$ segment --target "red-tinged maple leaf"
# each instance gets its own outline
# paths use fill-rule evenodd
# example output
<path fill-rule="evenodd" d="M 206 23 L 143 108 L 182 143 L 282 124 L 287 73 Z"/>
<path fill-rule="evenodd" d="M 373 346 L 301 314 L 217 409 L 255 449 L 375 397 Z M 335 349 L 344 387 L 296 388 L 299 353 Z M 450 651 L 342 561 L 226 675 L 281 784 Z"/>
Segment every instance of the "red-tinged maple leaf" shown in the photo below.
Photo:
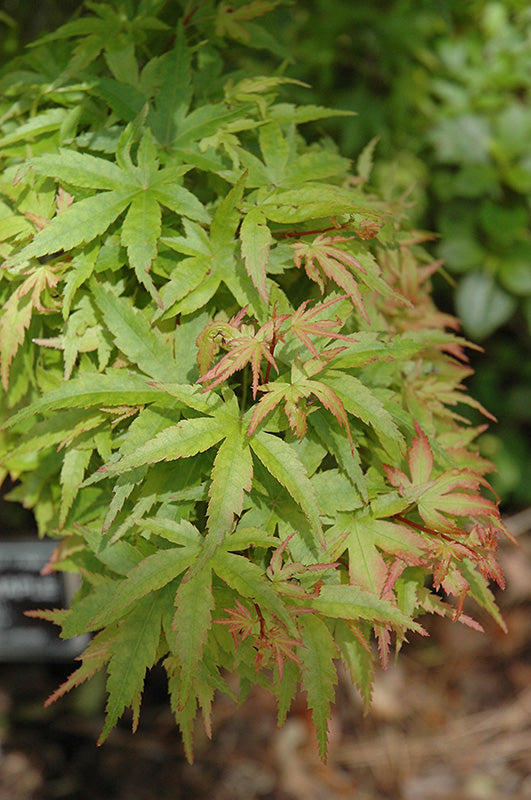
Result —
<path fill-rule="evenodd" d="M 218 353 L 221 347 L 239 335 L 239 329 L 248 307 L 246 306 L 232 318 L 227 322 L 220 320 L 214 321 L 206 325 L 196 339 L 196 345 L 198 349 L 197 359 L 200 370 L 200 375 L 204 375 L 207 371 L 214 358 Z"/>
<path fill-rule="evenodd" d="M 374 632 L 377 640 L 381 666 L 385 670 L 387 669 L 389 662 L 389 653 L 391 642 L 391 633 L 390 628 L 382 623 L 376 623 L 374 626 Z"/>
<path fill-rule="evenodd" d="M 363 219 L 354 229 L 356 234 L 360 239 L 367 240 L 371 240 L 377 236 L 384 223 L 375 220 Z"/>
<path fill-rule="evenodd" d="M 354 447 L 346 410 L 341 400 L 330 386 L 322 382 L 305 377 L 297 363 L 292 366 L 292 379 L 290 383 L 276 381 L 260 387 L 265 393 L 257 405 L 252 415 L 248 431 L 250 437 L 258 425 L 280 402 L 284 401 L 284 410 L 291 428 L 301 440 L 306 432 L 306 416 L 307 410 L 299 405 L 299 401 L 310 398 L 311 394 L 318 399 L 322 406 L 332 413 L 345 429 L 352 452 Z"/>
<path fill-rule="evenodd" d="M 236 599 L 235 602 L 236 608 L 228 609 L 223 610 L 228 614 L 228 618 L 217 619 L 213 622 L 227 626 L 232 636 L 236 648 L 249 636 L 252 634 L 257 625 L 257 621 L 253 617 L 252 612 L 245 606 Z"/>
<path fill-rule="evenodd" d="M 306 308 L 309 302 L 308 300 L 304 301 L 290 318 L 290 329 L 315 357 L 319 359 L 319 355 L 309 336 L 316 336 L 340 340 L 350 343 L 357 341 L 350 337 L 340 334 L 335 331 L 343 325 L 342 320 L 316 320 L 315 318 L 331 306 L 344 298 L 342 296 L 317 305 L 310 309 Z"/>
<path fill-rule="evenodd" d="M 72 205 L 74 198 L 61 187 L 58 191 L 56 199 L 56 206 L 58 214 L 64 212 Z M 32 212 L 24 212 L 24 214 L 34 225 L 37 231 L 38 232 L 47 227 L 51 221 L 50 219 L 36 214 Z"/>
<path fill-rule="evenodd" d="M 229 377 L 250 363 L 252 370 L 252 388 L 253 398 L 256 397 L 260 374 L 260 367 L 263 357 L 273 367 L 278 375 L 278 368 L 274 359 L 270 352 L 268 343 L 260 340 L 251 335 L 242 335 L 234 338 L 227 343 L 230 348 L 229 352 L 213 367 L 197 380 L 210 385 L 204 387 L 206 391 L 215 387 L 226 381 Z"/>
<path fill-rule="evenodd" d="M 304 647 L 300 639 L 295 639 L 290 637 L 284 626 L 278 625 L 273 625 L 266 630 L 264 629 L 256 645 L 258 649 L 255 660 L 255 667 L 257 672 L 262 666 L 267 664 L 271 658 L 275 661 L 277 667 L 280 681 L 282 680 L 284 663 L 289 659 L 294 661 L 298 666 L 302 666 L 301 662 L 294 648 Z"/>
<path fill-rule="evenodd" d="M 260 375 L 260 367 L 264 357 L 268 363 L 266 381 L 272 366 L 278 374 L 278 369 L 273 354 L 276 344 L 282 337 L 279 332 L 281 325 L 290 315 L 276 315 L 276 308 L 273 309 L 272 318 L 255 332 L 253 324 L 242 325 L 247 308 L 246 306 L 228 322 L 213 322 L 206 326 L 197 339 L 198 353 L 198 360 L 202 374 L 198 382 L 209 383 L 203 391 L 211 389 L 227 380 L 230 376 L 250 363 L 252 370 L 252 386 L 253 398 L 256 397 Z M 222 346 L 230 351 L 213 367 L 208 370 L 209 364 Z"/>
<path fill-rule="evenodd" d="M 451 568 L 447 573 L 440 583 L 447 595 L 452 595 L 457 598 L 457 602 L 454 613 L 454 621 L 458 619 L 462 613 L 465 601 L 470 591 L 470 586 L 468 582 L 457 568 Z"/>
<path fill-rule="evenodd" d="M 313 597 L 319 596 L 322 580 L 317 580 L 310 593 L 299 584 L 290 580 L 298 575 L 306 575 L 310 573 L 320 573 L 338 566 L 338 562 L 307 564 L 283 560 L 283 555 L 296 532 L 292 532 L 273 552 L 266 573 L 267 577 L 275 584 L 278 592 L 303 600 Z M 301 610 L 296 607 L 292 610 L 296 613 Z"/>
<path fill-rule="evenodd" d="M 454 524 L 451 517 L 482 517 L 500 519 L 497 504 L 479 494 L 480 485 L 490 488 L 487 481 L 479 474 L 466 469 L 451 469 L 432 479 L 433 465 L 433 453 L 427 437 L 415 422 L 417 436 L 413 440 L 408 457 L 408 462 L 411 478 L 399 469 L 385 464 L 384 469 L 390 483 L 397 488 L 402 496 L 416 504 L 420 515 L 428 527 L 435 532 L 463 533 L 462 529 Z"/>
<path fill-rule="evenodd" d="M 474 560 L 482 574 L 487 580 L 492 579 L 499 585 L 501 589 L 505 589 L 505 579 L 501 568 L 497 560 L 496 555 L 498 548 L 498 533 L 507 530 L 502 526 L 496 526 L 491 523 L 486 525 L 476 523 L 469 532 L 468 542 L 475 552 Z M 509 534 L 509 536 L 516 545 L 517 541 Z"/>
<path fill-rule="evenodd" d="M 369 320 L 358 285 L 350 270 L 354 269 L 366 275 L 366 271 L 356 258 L 335 245 L 350 240 L 346 236 L 327 236 L 320 234 L 311 243 L 301 242 L 291 245 L 294 251 L 294 263 L 299 268 L 304 264 L 306 273 L 310 279 L 318 284 L 323 294 L 325 287 L 324 278 L 329 279 L 344 290 L 365 320 Z"/>

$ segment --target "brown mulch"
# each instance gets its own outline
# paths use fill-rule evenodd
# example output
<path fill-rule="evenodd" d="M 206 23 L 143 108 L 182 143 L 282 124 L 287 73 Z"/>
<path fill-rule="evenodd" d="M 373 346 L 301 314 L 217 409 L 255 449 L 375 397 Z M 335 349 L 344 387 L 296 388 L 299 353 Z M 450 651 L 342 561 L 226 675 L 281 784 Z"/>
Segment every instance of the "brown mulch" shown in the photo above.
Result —
<path fill-rule="evenodd" d="M 239 709 L 223 695 L 215 699 L 213 741 L 209 741 L 198 723 L 195 764 L 188 765 L 166 701 L 163 676 L 157 669 L 149 676 L 139 730 L 132 736 L 124 720 L 101 749 L 95 745 L 102 723 L 103 683 L 96 679 L 56 706 L 44 710 L 42 702 L 71 669 L 59 665 L 0 664 L 0 800 L 259 800 L 528 800 L 531 796 L 531 544 L 529 511 L 509 520 L 522 547 L 502 546 L 500 557 L 509 587 L 497 596 L 510 631 L 505 635 L 484 617 L 485 635 L 443 620 L 431 620 L 429 640 L 418 637 L 403 649 L 395 665 L 377 675 L 371 713 L 364 718 L 359 699 L 346 676 L 341 673 L 330 731 L 328 765 L 320 763 L 303 696 L 297 699 L 284 729 L 276 730 L 274 702 L 264 690 L 256 689 Z"/>

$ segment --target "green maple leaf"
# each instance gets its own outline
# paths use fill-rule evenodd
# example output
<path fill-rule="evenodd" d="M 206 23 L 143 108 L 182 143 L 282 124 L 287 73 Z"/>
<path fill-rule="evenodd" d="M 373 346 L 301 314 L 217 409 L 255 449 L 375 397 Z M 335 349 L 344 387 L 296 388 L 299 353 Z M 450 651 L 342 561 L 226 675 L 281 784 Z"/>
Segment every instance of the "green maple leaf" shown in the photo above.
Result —
<path fill-rule="evenodd" d="M 150 326 L 144 316 L 125 299 L 117 296 L 108 288 L 93 281 L 91 285 L 92 292 L 107 328 L 113 336 L 116 346 L 125 355 L 146 374 L 158 380 L 167 380 L 177 368 L 171 350 L 157 328 Z"/>
<path fill-rule="evenodd" d="M 271 434 L 261 431 L 250 436 L 250 446 L 255 454 L 266 469 L 288 492 L 303 511 L 315 535 L 322 541 L 322 527 L 319 515 L 319 511 L 313 488 L 308 478 L 305 468 L 290 445 L 280 438 Z"/>
<path fill-rule="evenodd" d="M 65 382 L 56 389 L 48 392 L 33 403 L 23 408 L 3 423 L 2 427 L 9 428 L 32 418 L 37 414 L 65 408 L 83 408 L 115 406 L 138 406 L 148 401 L 162 400 L 163 394 L 160 390 L 149 384 L 144 377 L 126 370 L 114 369 L 108 373 L 83 375 Z"/>
<path fill-rule="evenodd" d="M 321 758 L 326 761 L 328 738 L 328 723 L 331 713 L 331 705 L 334 699 L 334 688 L 337 682 L 337 676 L 334 661 L 338 654 L 335 642 L 326 624 L 315 613 L 301 617 L 299 624 L 302 646 L 298 652 L 303 665 L 302 671 L 302 684 L 307 694 L 308 705 L 312 710 L 312 716 L 317 733 Z"/>
<path fill-rule="evenodd" d="M 404 525 L 387 520 L 374 518 L 367 515 L 351 515 L 343 514 L 338 516 L 336 523 L 328 534 L 349 532 L 345 542 L 349 555 L 349 578 L 352 585 L 373 593 L 377 596 L 381 594 L 388 576 L 389 566 L 382 554 L 386 554 L 397 558 L 410 565 L 419 564 L 426 552 L 427 546 L 421 534 Z"/>
<path fill-rule="evenodd" d="M 170 425 L 153 437 L 139 445 L 134 451 L 124 455 L 117 461 L 108 463 L 99 469 L 86 483 L 93 483 L 107 476 L 120 475 L 143 466 L 190 457 L 207 450 L 222 441 L 215 458 L 208 494 L 209 502 L 207 514 L 208 532 L 201 557 L 195 566 L 193 574 L 201 568 L 224 538 L 231 531 L 235 517 L 242 512 L 244 491 L 250 491 L 252 484 L 252 461 L 246 436 L 239 420 L 239 410 L 236 397 L 227 402 L 214 404 L 199 400 L 199 406 L 202 410 L 211 409 L 213 415 L 180 420 L 176 425 Z M 192 406 L 198 405 L 192 392 L 183 392 L 180 397 L 188 399 Z M 173 388 L 174 394 L 179 389 Z"/>
<path fill-rule="evenodd" d="M 107 4 L 94 2 L 91 6 L 94 15 L 84 17 L 68 22 L 55 31 L 44 36 L 39 41 L 40 45 L 64 39 L 79 38 L 79 42 L 73 50 L 72 58 L 67 68 L 70 73 L 81 68 L 85 68 L 104 51 L 107 62 L 113 74 L 128 81 L 135 81 L 137 74 L 137 65 L 134 59 L 134 42 L 144 43 L 147 30 L 164 30 L 167 26 L 154 16 L 149 15 L 148 9 L 140 10 L 136 16 L 129 15 Z"/>
<path fill-rule="evenodd" d="M 208 567 L 199 572 L 189 580 L 181 582 L 175 597 L 175 613 L 172 623 L 172 630 L 175 634 L 174 640 L 171 644 L 170 650 L 177 653 L 180 667 L 180 676 L 181 680 L 177 702 L 179 708 L 183 708 L 192 688 L 211 624 L 212 611 L 214 607 L 214 600 L 212 592 L 212 574 Z"/>
<path fill-rule="evenodd" d="M 326 367 L 320 375 L 323 382 L 327 384 L 334 392 L 342 403 L 347 412 L 360 419 L 374 430 L 387 450 L 391 447 L 402 446 L 404 441 L 402 435 L 391 415 L 377 395 L 359 379 L 342 371 Z"/>
<path fill-rule="evenodd" d="M 97 744 L 103 743 L 126 708 L 131 705 L 135 711 L 133 727 L 135 728 L 138 718 L 138 711 L 146 670 L 155 664 L 161 633 L 162 611 L 157 595 L 151 594 L 137 601 L 131 612 L 123 621 L 110 647 L 111 656 L 107 667 L 108 673 L 107 687 L 108 695 L 105 723 Z"/>
<path fill-rule="evenodd" d="M 150 268 L 157 251 L 157 242 L 160 237 L 162 206 L 181 216 L 204 222 L 210 221 L 207 212 L 195 196 L 177 183 L 188 167 L 167 167 L 159 169 L 156 150 L 150 131 L 147 129 L 139 143 L 136 166 L 125 158 L 120 165 L 108 160 L 70 150 L 62 150 L 57 154 L 47 154 L 34 158 L 31 163 L 35 171 L 75 187 L 86 189 L 99 190 L 88 197 L 77 201 L 66 210 L 54 217 L 15 258 L 17 262 L 62 251 L 68 251 L 82 244 L 86 244 L 100 236 L 127 210 L 121 229 L 121 240 L 127 251 L 129 261 L 139 279 L 146 287 L 158 304 L 163 305 L 149 273 Z"/>
<path fill-rule="evenodd" d="M 15 355 L 24 342 L 26 333 L 31 323 L 34 311 L 44 312 L 48 310 L 43 305 L 42 295 L 47 296 L 49 292 L 57 286 L 59 279 L 54 270 L 48 266 L 42 265 L 32 269 L 30 274 L 15 290 L 4 305 L 2 314 L 0 318 L 0 372 L 1 382 L 5 390 L 8 390 L 10 366 Z"/>
<path fill-rule="evenodd" d="M 271 232 L 267 225 L 264 213 L 257 208 L 249 211 L 243 219 L 240 229 L 241 249 L 247 271 L 260 296 L 264 302 L 268 303 L 268 292 L 266 282 L 266 269 L 269 259 L 269 249 L 273 241 Z"/>
<path fill-rule="evenodd" d="M 209 238 L 190 225 L 185 226 L 187 237 L 170 237 L 162 239 L 168 246 L 195 259 L 191 265 L 186 259 L 183 265 L 184 274 L 176 276 L 177 284 L 167 288 L 170 304 L 177 293 L 183 292 L 168 312 L 173 316 L 177 314 L 189 314 L 204 306 L 214 295 L 223 282 L 237 301 L 242 306 L 254 301 L 255 297 L 249 297 L 242 284 L 235 255 L 236 245 L 236 233 L 241 217 L 240 207 L 246 178 L 245 172 L 218 205 L 213 215 Z M 186 275 L 187 262 L 194 272 L 191 276 Z"/>

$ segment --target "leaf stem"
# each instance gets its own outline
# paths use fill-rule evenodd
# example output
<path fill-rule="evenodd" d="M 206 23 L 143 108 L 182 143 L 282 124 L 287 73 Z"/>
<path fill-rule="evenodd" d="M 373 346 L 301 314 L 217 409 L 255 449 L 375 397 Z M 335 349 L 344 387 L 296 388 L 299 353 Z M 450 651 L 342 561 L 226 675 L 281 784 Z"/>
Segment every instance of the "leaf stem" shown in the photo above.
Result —
<path fill-rule="evenodd" d="M 303 236 L 322 234 L 328 232 L 341 230 L 347 228 L 351 225 L 350 221 L 341 225 L 333 225 L 329 227 L 307 231 L 298 231 L 272 232 L 273 237 L 278 238 L 299 238 Z"/>
<path fill-rule="evenodd" d="M 425 527 L 417 523 L 411 521 L 399 514 L 395 514 L 394 519 L 402 523 L 410 526 L 427 534 L 440 537 L 449 542 L 452 542 L 458 544 L 468 550 L 469 550 L 473 558 L 477 560 L 477 555 L 473 548 L 465 543 L 453 538 L 450 536 L 441 532 Z"/>
<path fill-rule="evenodd" d="M 244 368 L 242 383 L 242 414 L 246 410 L 248 394 L 249 374 L 249 364 L 247 363 Z"/>
<path fill-rule="evenodd" d="M 273 357 L 275 348 L 278 340 L 277 337 L 277 325 L 276 304 L 275 304 L 272 311 L 273 331 L 271 342 L 269 346 L 269 351 L 271 356 Z M 270 361 L 267 364 L 264 382 L 268 384 L 272 365 Z"/>

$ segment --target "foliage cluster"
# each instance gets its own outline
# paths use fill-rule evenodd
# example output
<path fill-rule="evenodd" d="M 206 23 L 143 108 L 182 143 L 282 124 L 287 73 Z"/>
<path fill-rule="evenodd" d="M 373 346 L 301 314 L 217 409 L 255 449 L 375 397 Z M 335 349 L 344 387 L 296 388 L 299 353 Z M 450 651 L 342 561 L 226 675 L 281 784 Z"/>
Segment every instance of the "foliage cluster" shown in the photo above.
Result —
<path fill-rule="evenodd" d="M 234 58 L 232 43 L 260 48 L 277 46 L 258 20 L 275 2 L 178 4 L 158 0 L 89 2 L 88 12 L 38 42 L 1 74 L 0 272 L 1 469 L 19 483 L 10 495 L 34 511 L 41 532 L 60 539 L 51 568 L 79 572 L 83 583 L 70 609 L 39 613 L 61 626 L 63 636 L 94 632 L 81 664 L 51 701 L 101 670 L 107 670 L 107 715 L 101 742 L 129 706 L 136 727 L 146 669 L 161 661 L 167 672 L 170 701 L 191 759 L 194 717 L 200 708 L 208 732 L 214 691 L 232 692 L 225 674 L 238 674 L 241 700 L 255 681 L 276 693 L 281 724 L 299 684 L 305 689 L 324 755 L 338 659 L 343 660 L 367 706 L 370 701 L 375 641 L 383 665 L 412 633 L 424 633 L 418 617 L 431 612 L 480 627 L 462 608 L 469 595 L 503 626 L 488 581 L 504 582 L 496 560 L 497 536 L 505 531 L 485 476 L 491 467 L 473 447 L 478 432 L 460 413 L 465 405 L 487 414 L 461 385 L 470 371 L 456 319 L 437 310 L 431 299 L 431 277 L 439 266 L 423 249 L 427 234 L 409 229 L 402 206 L 380 199 L 369 187 L 374 141 L 358 155 L 355 171 L 330 143 L 304 140 L 309 125 L 341 112 L 287 101 L 283 94 L 293 81 L 278 73 L 252 77 L 228 71 L 223 57 Z"/>
<path fill-rule="evenodd" d="M 528 477 L 531 459 L 523 443 L 529 435 L 531 398 L 528 364 L 531 338 L 531 258 L 530 213 L 531 164 L 529 146 L 531 127 L 531 11 L 524 0 L 459 2 L 448 0 L 438 3 L 407 0 L 334 5 L 333 14 L 326 0 L 312 0 L 281 11 L 286 40 L 297 61 L 293 73 L 313 84 L 313 102 L 327 101 L 358 112 L 359 116 L 331 121 L 331 129 L 346 155 L 357 153 L 362 141 L 379 135 L 375 180 L 388 197 L 415 187 L 410 196 L 417 225 L 440 232 L 441 240 L 429 250 L 442 259 L 455 287 L 454 304 L 467 333 L 475 340 L 489 339 L 489 359 L 480 360 L 479 377 L 471 386 L 480 400 L 503 417 L 501 438 L 490 434 L 482 444 L 502 474 L 495 484 L 503 497 L 518 505 L 531 501 Z M 447 288 L 439 281 L 437 297 L 446 304 Z"/>

